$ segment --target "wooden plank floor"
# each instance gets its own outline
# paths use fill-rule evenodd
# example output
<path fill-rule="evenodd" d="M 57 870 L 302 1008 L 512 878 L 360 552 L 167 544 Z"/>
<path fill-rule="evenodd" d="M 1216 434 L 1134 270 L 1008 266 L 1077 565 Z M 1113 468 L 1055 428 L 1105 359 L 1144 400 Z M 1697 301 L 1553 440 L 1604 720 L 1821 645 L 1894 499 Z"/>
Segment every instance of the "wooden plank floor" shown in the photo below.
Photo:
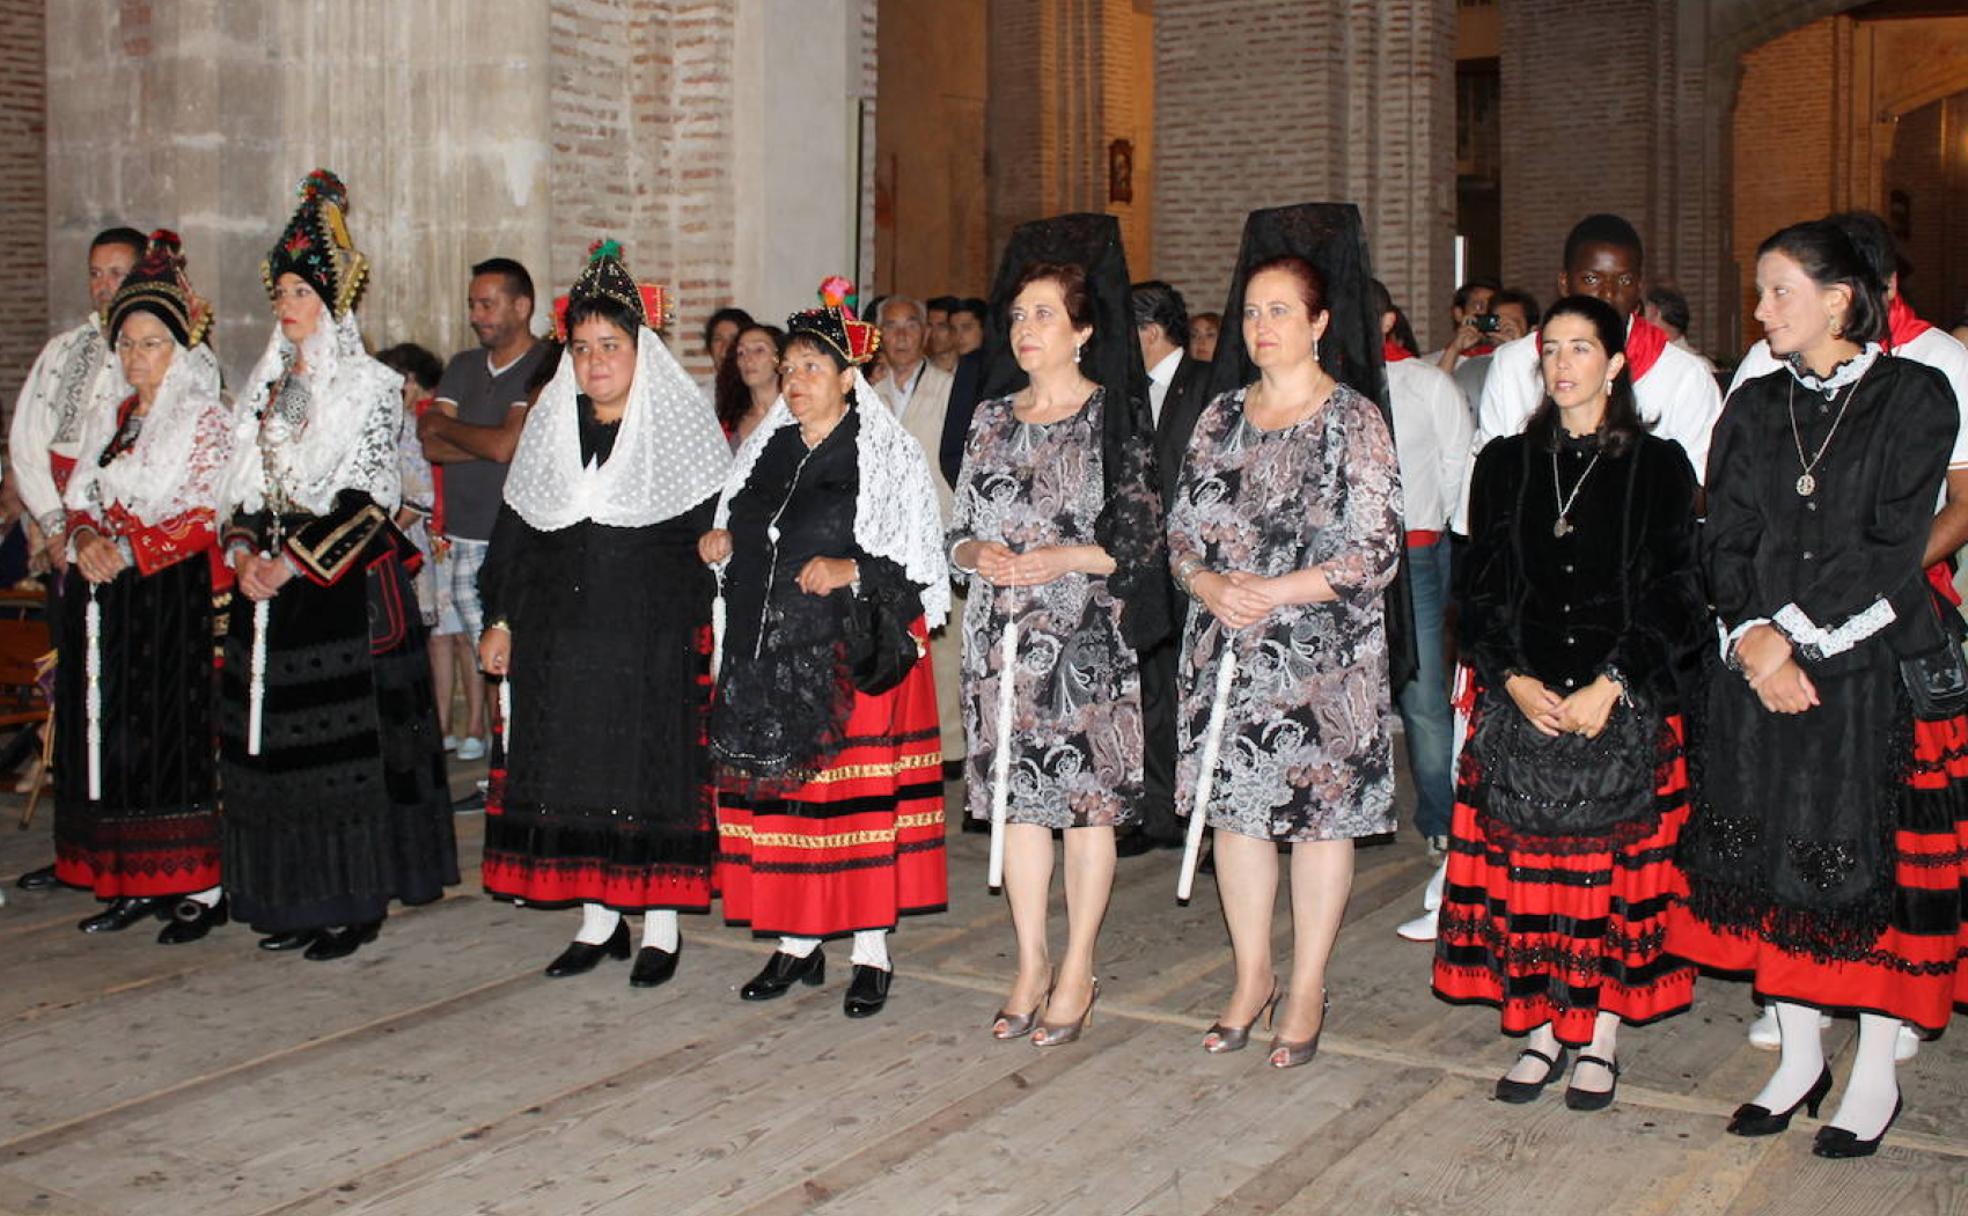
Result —
<path fill-rule="evenodd" d="M 1190 908 L 1173 903 L 1173 854 L 1122 862 L 1103 947 L 1099 1020 L 1082 1043 L 1045 1053 L 986 1033 L 1008 972 L 1011 942 L 1004 906 L 983 888 L 985 837 L 951 835 L 952 909 L 905 925 L 891 942 L 899 970 L 889 1009 L 867 1022 L 840 1016 L 847 950 L 832 946 L 828 985 L 756 1006 L 734 996 L 771 947 L 707 918 L 688 918 L 679 978 L 658 991 L 631 991 L 619 963 L 558 983 L 537 974 L 572 932 L 572 914 L 523 911 L 488 900 L 475 888 L 481 818 L 458 817 L 468 881 L 444 902 L 394 914 L 378 944 L 334 965 L 263 955 L 237 925 L 189 947 L 157 947 L 152 924 L 103 940 L 73 930 L 95 905 L 82 894 L 11 891 L 12 876 L 49 858 L 46 820 L 27 833 L 0 829 L 0 977 L 0 1213 L 97 1214 L 727 1214 L 1326 1213 L 1524 1213 L 1528 1207 L 1620 1213 L 1915 1213 L 1968 1211 L 1968 1085 L 1957 1034 L 1930 1045 L 1901 1073 L 1909 1107 L 1887 1150 L 1870 1162 L 1827 1163 L 1808 1155 L 1811 1120 L 1770 1141 L 1722 1135 L 1726 1112 L 1757 1089 L 1774 1059 L 1745 1046 L 1748 994 L 1735 983 L 1703 982 L 1692 1013 L 1624 1038 L 1621 1101 L 1606 1114 L 1571 1114 L 1556 1095 L 1523 1109 L 1489 1101 L 1490 1082 L 1512 1057 L 1489 1011 L 1449 1008 L 1427 993 L 1428 949 L 1399 941 L 1393 927 L 1413 913 L 1427 864 L 1413 840 L 1365 849 L 1331 979 L 1331 1027 L 1317 1062 L 1289 1073 L 1266 1070 L 1261 1049 L 1212 1058 L 1196 1048 L 1229 984 L 1228 950 L 1209 879 Z M 1852 1030 L 1842 1022 L 1828 1036 L 1842 1069 Z"/>

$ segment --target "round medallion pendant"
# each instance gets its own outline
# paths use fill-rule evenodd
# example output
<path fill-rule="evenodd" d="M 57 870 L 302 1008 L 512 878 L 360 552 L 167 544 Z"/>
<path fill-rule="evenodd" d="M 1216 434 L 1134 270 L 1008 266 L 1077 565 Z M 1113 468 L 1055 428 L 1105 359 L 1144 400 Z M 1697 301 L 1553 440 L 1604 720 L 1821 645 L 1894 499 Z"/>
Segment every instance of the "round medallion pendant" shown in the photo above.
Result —
<path fill-rule="evenodd" d="M 1814 494 L 1817 487 L 1817 483 L 1813 475 L 1807 472 L 1801 475 L 1795 483 L 1795 489 L 1798 495 L 1808 497 Z"/>
<path fill-rule="evenodd" d="M 1566 517 L 1560 516 L 1553 525 L 1553 536 L 1561 539 L 1572 533 L 1575 529 Z"/>

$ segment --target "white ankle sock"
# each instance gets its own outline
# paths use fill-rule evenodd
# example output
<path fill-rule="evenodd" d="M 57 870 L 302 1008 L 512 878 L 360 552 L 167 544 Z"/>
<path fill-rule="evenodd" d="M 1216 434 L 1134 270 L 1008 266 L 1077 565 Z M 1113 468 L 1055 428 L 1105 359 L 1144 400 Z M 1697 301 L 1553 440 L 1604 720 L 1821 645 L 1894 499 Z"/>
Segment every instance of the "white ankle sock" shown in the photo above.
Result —
<path fill-rule="evenodd" d="M 822 944 L 819 938 L 787 936 L 782 936 L 777 947 L 778 952 L 802 959 L 811 955 Z"/>
<path fill-rule="evenodd" d="M 1819 1078 L 1825 1066 L 1817 1008 L 1789 1002 L 1771 1002 L 1781 1033 L 1781 1057 L 1777 1070 L 1752 1102 L 1774 1112 L 1780 1112 L 1793 1106 Z"/>
<path fill-rule="evenodd" d="M 188 894 L 184 898 L 209 908 L 215 906 L 219 901 L 222 895 L 222 887 L 216 885 L 205 890 Z"/>
<path fill-rule="evenodd" d="M 886 946 L 886 929 L 855 931 L 850 965 L 869 966 L 886 971 L 892 969 Z"/>
<path fill-rule="evenodd" d="M 606 943 L 614 933 L 621 920 L 619 913 L 602 905 L 594 903 L 583 903 L 582 908 L 582 920 L 581 927 L 574 940 L 582 944 L 599 945 Z"/>
<path fill-rule="evenodd" d="M 1883 1131 L 1899 1097 L 1894 1056 L 1901 1020 L 1870 1014 L 1861 1014 L 1859 1035 L 1852 1065 L 1837 1112 L 1831 1118 L 1831 1124 L 1851 1131 L 1861 1139 L 1872 1139 Z"/>
<path fill-rule="evenodd" d="M 641 944 L 645 948 L 652 948 L 668 953 L 674 953 L 678 950 L 680 937 L 678 912 L 674 910 L 652 910 L 645 913 Z"/>

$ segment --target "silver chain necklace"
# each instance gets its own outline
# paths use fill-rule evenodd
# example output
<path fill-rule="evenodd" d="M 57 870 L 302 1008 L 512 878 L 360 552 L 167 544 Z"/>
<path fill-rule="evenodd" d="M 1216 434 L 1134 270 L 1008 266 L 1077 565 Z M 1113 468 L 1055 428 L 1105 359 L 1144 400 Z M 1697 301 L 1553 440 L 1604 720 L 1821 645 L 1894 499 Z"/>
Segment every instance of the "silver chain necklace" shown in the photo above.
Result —
<path fill-rule="evenodd" d="M 1569 495 L 1561 497 L 1559 488 L 1560 480 L 1557 454 L 1555 449 L 1551 454 L 1554 483 L 1554 500 L 1557 504 L 1557 518 L 1553 526 L 1553 536 L 1562 539 L 1577 529 L 1568 518 L 1569 513 L 1586 481 L 1594 470 L 1603 452 L 1595 452 L 1580 479 L 1576 482 Z"/>
<path fill-rule="evenodd" d="M 1815 453 L 1806 458 L 1794 409 L 1794 392 L 1797 382 L 1793 375 L 1787 395 L 1787 411 L 1802 472 L 1793 485 L 1798 496 L 1807 497 L 1814 495 L 1818 484 L 1813 471 L 1822 460 L 1829 445 L 1843 419 L 1854 396 L 1858 380 L 1845 387 L 1845 398 L 1824 440 L 1819 444 Z M 1841 391 L 1835 388 L 1827 396 L 1827 404 Z"/>

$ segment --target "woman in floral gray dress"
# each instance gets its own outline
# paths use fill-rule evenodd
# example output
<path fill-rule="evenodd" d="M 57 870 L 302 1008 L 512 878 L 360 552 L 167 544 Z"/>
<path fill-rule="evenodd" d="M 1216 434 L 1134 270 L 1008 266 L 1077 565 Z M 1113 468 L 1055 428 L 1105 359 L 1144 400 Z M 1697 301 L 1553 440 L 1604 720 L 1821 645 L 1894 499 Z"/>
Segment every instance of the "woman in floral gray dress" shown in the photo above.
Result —
<path fill-rule="evenodd" d="M 1351 886 L 1353 839 L 1394 830 L 1387 645 L 1381 595 L 1395 575 L 1403 537 L 1398 509 L 1400 490 L 1391 435 L 1377 405 L 1320 367 L 1317 345 L 1330 320 L 1321 273 L 1301 257 L 1260 262 L 1248 275 L 1241 335 L 1260 374 L 1258 382 L 1220 396 L 1206 407 L 1195 429 L 1168 522 L 1172 572 L 1193 600 L 1178 662 L 1178 810 L 1191 814 L 1225 645 L 1236 653 L 1206 817 L 1215 836 L 1216 875 L 1236 962 L 1237 984 L 1226 1012 L 1205 1038 L 1206 1051 L 1236 1050 L 1276 995 L 1269 933 L 1280 870 L 1277 844 L 1292 843 L 1293 997 L 1278 1010 L 1270 1064 L 1286 1068 L 1311 1059 L 1324 1023 L 1323 974 Z"/>
<path fill-rule="evenodd" d="M 964 616 L 963 710 L 968 747 L 968 808 L 975 818 L 991 817 L 1000 751 L 1008 747 L 1004 884 L 1019 944 L 1019 975 L 992 1031 L 1002 1040 L 1030 1034 L 1040 1047 L 1076 1039 L 1097 995 L 1092 956 L 1115 870 L 1115 827 L 1133 821 L 1143 782 L 1143 731 L 1137 658 L 1123 627 L 1128 576 L 1162 575 L 1161 514 L 1147 433 L 1122 447 L 1122 468 L 1106 477 L 1105 412 L 1131 406 L 1082 371 L 1082 350 L 1094 336 L 1094 309 L 1083 267 L 1041 262 L 1025 268 L 1009 310 L 1011 344 L 1030 387 L 979 405 L 967 442 L 949 536 L 955 569 L 973 585 Z M 1069 945 L 1055 984 L 1048 989 L 1046 911 L 1053 864 L 1052 831 L 1064 832 Z M 997 721 L 1006 627 L 1017 625 L 1011 736 L 1001 739 Z M 1105 526 L 1118 515 L 1135 521 L 1128 527 Z M 1033 1029 L 1043 1004 L 1047 1019 Z"/>

